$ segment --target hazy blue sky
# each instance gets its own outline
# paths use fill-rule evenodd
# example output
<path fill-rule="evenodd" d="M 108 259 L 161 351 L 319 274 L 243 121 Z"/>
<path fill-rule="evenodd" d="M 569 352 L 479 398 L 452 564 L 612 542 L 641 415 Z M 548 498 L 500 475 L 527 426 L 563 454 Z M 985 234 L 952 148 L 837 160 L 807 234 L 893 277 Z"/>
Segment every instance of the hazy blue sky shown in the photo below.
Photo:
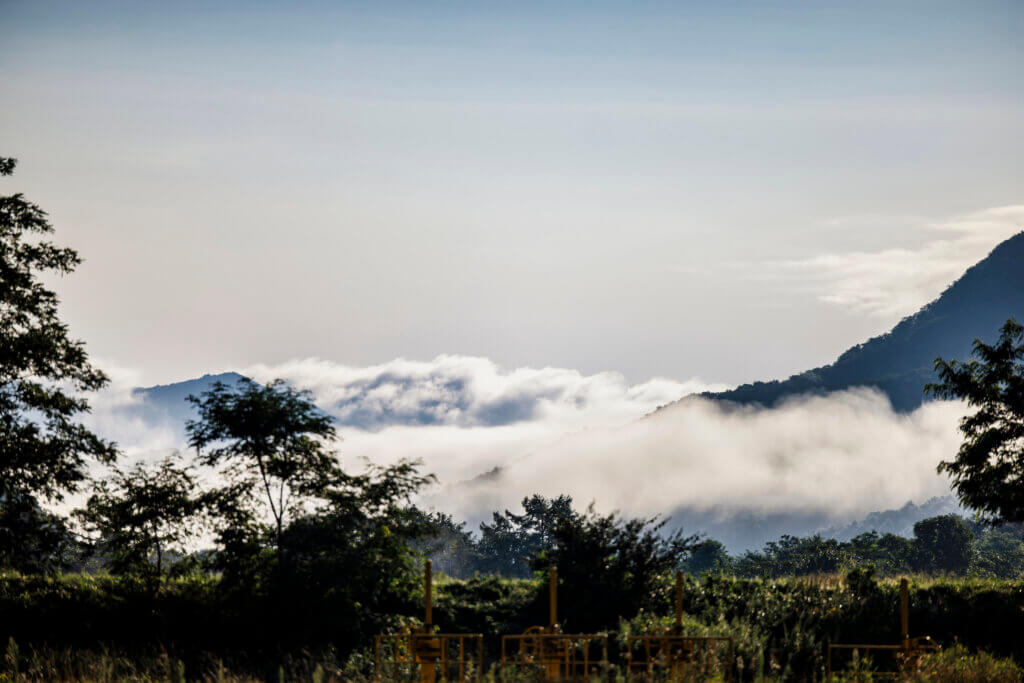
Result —
<path fill-rule="evenodd" d="M 0 182 L 0 192 L 23 191 L 50 212 L 60 241 L 79 249 L 87 262 L 60 286 L 64 315 L 97 358 L 140 369 L 145 382 L 163 382 L 224 369 L 315 356 L 354 366 L 455 353 L 489 358 L 503 367 L 538 366 L 621 371 L 633 383 L 655 376 L 734 382 L 782 376 L 819 364 L 911 312 L 1008 234 L 1024 227 L 1024 2 L 672 3 L 21 2 L 0 0 L 0 153 L 21 159 L 16 175 Z"/>

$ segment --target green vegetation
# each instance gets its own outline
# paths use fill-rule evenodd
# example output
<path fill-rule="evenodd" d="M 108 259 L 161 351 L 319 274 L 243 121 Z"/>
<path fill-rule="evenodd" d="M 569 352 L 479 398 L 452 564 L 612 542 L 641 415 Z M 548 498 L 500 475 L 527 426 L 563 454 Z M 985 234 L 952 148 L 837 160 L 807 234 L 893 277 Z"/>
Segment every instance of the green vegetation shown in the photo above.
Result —
<path fill-rule="evenodd" d="M 1003 325 L 998 342 L 990 346 L 979 340 L 974 341 L 974 354 L 978 359 L 967 362 L 936 360 L 935 366 L 941 382 L 927 385 L 928 390 L 940 397 L 966 400 L 976 412 L 962 419 L 960 426 L 964 441 L 955 460 L 940 463 L 938 470 L 952 475 L 954 488 L 964 504 L 995 520 L 1024 523 L 1024 327 L 1011 318 Z"/>
<path fill-rule="evenodd" d="M 76 492 L 86 479 L 86 458 L 111 463 L 117 454 L 112 444 L 105 442 L 75 420 L 89 409 L 79 392 L 98 390 L 108 382 L 104 374 L 90 365 L 82 343 L 69 338 L 67 328 L 57 316 L 57 296 L 45 287 L 41 279 L 50 274 L 68 275 L 81 261 L 74 249 L 58 247 L 42 238 L 54 231 L 42 209 L 16 194 L 0 197 L 0 566 L 15 567 L 28 571 L 38 571 L 64 564 L 69 550 L 64 520 L 43 510 L 39 501 L 61 501 L 66 494 Z M 16 161 L 0 156 L 0 177 L 12 175 Z"/>
<path fill-rule="evenodd" d="M 318 665 L 326 677 L 349 678 L 372 669 L 372 641 L 317 636 L 311 617 L 296 616 L 289 626 L 300 631 L 296 647 L 286 648 L 265 626 L 266 602 L 231 604 L 220 591 L 217 579 L 208 577 L 166 578 L 155 595 L 144 582 L 128 577 L 70 575 L 48 577 L 0 575 L 0 613 L 3 643 L 13 637 L 19 652 L 18 665 L 24 674 L 36 662 L 77 661 L 83 665 L 105 652 L 126 668 L 166 667 L 168 662 L 180 662 L 188 677 L 213 676 L 219 667 L 236 675 L 275 679 L 280 668 L 310 680 Z M 741 680 L 756 680 L 760 673 L 777 680 L 819 679 L 825 670 L 825 642 L 898 642 L 898 581 L 876 581 L 861 571 L 850 575 L 774 580 L 708 576 L 684 580 L 685 631 L 692 635 L 732 635 L 736 646 L 736 666 Z M 974 579 L 932 579 L 916 577 L 911 585 L 910 620 L 912 635 L 929 635 L 951 648 L 958 643 L 972 652 L 985 651 L 980 660 L 1013 672 L 1012 661 L 995 664 L 990 656 L 1024 661 L 1024 646 L 1017 635 L 1024 630 L 1024 583 Z M 476 578 L 438 581 L 434 621 L 446 629 L 485 633 L 488 661 L 497 659 L 500 633 L 521 633 L 526 627 L 543 622 L 543 579 Z M 672 576 L 662 574 L 648 597 L 648 607 L 608 627 L 613 636 L 612 662 L 619 665 L 623 637 L 670 623 Z M 967 654 L 961 649 L 918 673 L 956 666 Z M 410 618 L 396 616 L 385 627 L 396 629 Z M 565 600 L 560 608 L 569 616 L 579 605 Z M 418 606 L 409 602 L 405 615 L 419 615 Z M 69 653 L 70 660 L 61 659 L 54 653 Z M 346 597 L 331 605 L 342 609 Z"/>

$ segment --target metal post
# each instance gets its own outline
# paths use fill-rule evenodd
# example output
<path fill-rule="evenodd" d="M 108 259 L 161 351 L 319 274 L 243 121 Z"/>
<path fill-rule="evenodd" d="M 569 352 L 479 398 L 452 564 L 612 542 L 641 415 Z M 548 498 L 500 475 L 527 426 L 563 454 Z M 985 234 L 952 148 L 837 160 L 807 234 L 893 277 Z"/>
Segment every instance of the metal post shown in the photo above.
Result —
<path fill-rule="evenodd" d="M 901 636 L 902 646 L 905 650 L 909 650 L 910 645 L 909 632 L 909 616 L 908 612 L 909 608 L 908 582 L 906 578 L 902 578 L 900 584 L 901 610 Z"/>
<path fill-rule="evenodd" d="M 543 637 L 539 641 L 541 656 L 545 661 L 546 680 L 551 681 L 560 680 L 561 676 L 562 661 L 560 655 L 561 649 L 558 642 L 553 639 L 547 643 Z M 552 566 L 549 573 L 550 619 L 550 635 L 554 635 L 558 632 L 557 617 L 557 567 Z M 548 651 L 544 653 L 546 643 Z"/>
<path fill-rule="evenodd" d="M 550 616 L 550 624 L 553 634 L 557 626 L 557 567 L 551 567 L 549 574 Z"/>
<path fill-rule="evenodd" d="M 428 558 L 425 562 L 424 574 L 425 590 L 425 626 L 429 628 L 432 624 L 432 562 Z"/>
<path fill-rule="evenodd" d="M 682 572 L 677 570 L 675 577 L 675 621 L 676 635 L 681 635 L 682 625 Z"/>
<path fill-rule="evenodd" d="M 685 663 L 682 656 L 682 642 L 672 642 L 671 637 L 665 641 L 670 672 L 670 681 L 681 681 L 685 679 Z M 671 636 L 678 638 L 682 636 L 682 571 L 677 571 L 675 575 L 675 625 Z"/>
<path fill-rule="evenodd" d="M 425 621 L 422 633 L 424 638 L 428 638 L 432 631 L 432 561 L 426 558 L 424 566 L 425 608 Z M 436 662 L 431 658 L 416 656 L 419 661 L 421 683 L 433 683 L 436 679 Z M 428 646 L 427 642 L 420 642 L 419 647 Z M 423 653 L 413 650 L 418 656 Z"/>

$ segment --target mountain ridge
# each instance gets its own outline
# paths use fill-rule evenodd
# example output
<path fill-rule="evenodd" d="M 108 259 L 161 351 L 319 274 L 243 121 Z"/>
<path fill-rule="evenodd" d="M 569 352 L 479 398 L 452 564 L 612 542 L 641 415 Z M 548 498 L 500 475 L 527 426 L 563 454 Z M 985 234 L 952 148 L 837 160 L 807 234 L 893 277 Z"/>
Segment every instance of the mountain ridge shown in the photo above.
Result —
<path fill-rule="evenodd" d="M 936 358 L 965 360 L 970 357 L 976 337 L 991 343 L 998 335 L 999 329 L 1011 316 L 1024 321 L 1024 234 L 1023 230 L 997 245 L 988 256 L 971 267 L 932 301 L 913 314 L 904 318 L 887 333 L 873 337 L 846 350 L 831 364 L 808 370 L 785 379 L 750 383 L 722 392 L 708 392 L 679 399 L 684 402 L 694 396 L 742 404 L 774 405 L 789 397 L 804 394 L 822 394 L 858 386 L 875 387 L 887 395 L 894 408 L 901 412 L 910 412 L 925 402 L 924 385 L 935 380 L 934 363 Z"/>

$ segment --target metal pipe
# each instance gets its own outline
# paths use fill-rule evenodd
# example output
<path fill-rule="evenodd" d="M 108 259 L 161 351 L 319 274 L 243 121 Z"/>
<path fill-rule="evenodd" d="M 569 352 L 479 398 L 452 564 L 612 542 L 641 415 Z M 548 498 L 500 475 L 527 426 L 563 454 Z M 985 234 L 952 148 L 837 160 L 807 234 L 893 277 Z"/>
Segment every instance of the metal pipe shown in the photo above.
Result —
<path fill-rule="evenodd" d="M 675 577 L 675 626 L 678 634 L 681 630 L 682 622 L 682 571 L 677 571 Z"/>
<path fill-rule="evenodd" d="M 425 562 L 424 573 L 425 595 L 425 627 L 432 626 L 432 562 L 428 558 Z"/>
<path fill-rule="evenodd" d="M 557 567 L 550 567 L 549 579 L 550 609 L 550 625 L 553 632 L 557 625 Z"/>
<path fill-rule="evenodd" d="M 908 579 L 902 578 L 900 584 L 901 610 L 901 638 L 902 644 L 905 649 L 909 649 L 909 608 Z"/>

